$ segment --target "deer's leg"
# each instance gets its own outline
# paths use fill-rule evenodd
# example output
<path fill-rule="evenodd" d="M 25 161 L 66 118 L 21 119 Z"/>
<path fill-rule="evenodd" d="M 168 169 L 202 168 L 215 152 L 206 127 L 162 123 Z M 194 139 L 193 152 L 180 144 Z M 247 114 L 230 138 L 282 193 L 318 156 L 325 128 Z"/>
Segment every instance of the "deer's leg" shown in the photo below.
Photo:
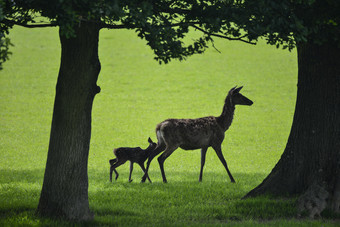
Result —
<path fill-rule="evenodd" d="M 145 175 L 146 170 L 144 164 L 145 163 L 139 163 L 140 166 L 144 173 Z M 149 177 L 147 173 L 147 179 L 148 179 L 151 184 L 152 182 Z"/>
<path fill-rule="evenodd" d="M 226 161 L 224 158 L 223 153 L 222 155 L 221 145 L 217 145 L 219 146 L 213 146 L 213 150 L 214 149 L 216 153 L 226 170 L 232 183 L 235 183 L 235 181 L 231 174 L 231 173 L 228 168 Z"/>
<path fill-rule="evenodd" d="M 165 149 L 165 145 L 157 145 L 157 146 L 151 153 L 149 157 L 147 162 L 147 166 L 143 177 L 142 176 L 142 181 L 140 182 L 144 183 L 145 182 L 148 175 L 149 165 L 150 167 L 151 162 L 153 159 L 155 157 Z"/>
<path fill-rule="evenodd" d="M 110 180 L 112 183 L 112 172 L 114 171 L 116 175 L 115 180 L 117 180 L 119 175 L 117 171 L 116 172 L 116 168 L 125 163 L 127 161 L 125 160 L 123 161 L 119 160 L 113 164 L 112 166 L 111 164 L 110 171 Z"/>
<path fill-rule="evenodd" d="M 164 170 L 164 161 L 179 147 L 175 146 L 170 147 L 168 146 L 165 150 L 158 158 L 159 165 L 160 167 L 163 180 L 164 183 L 167 183 L 167 181 Z"/>
<path fill-rule="evenodd" d="M 203 170 L 204 164 L 205 166 L 206 153 L 208 148 L 202 148 L 201 151 L 201 167 L 200 171 L 199 182 L 202 182 Z"/>
<path fill-rule="evenodd" d="M 129 178 L 129 182 L 132 182 L 131 176 L 132 176 L 133 167 L 133 163 L 134 162 L 130 161 L 130 171 Z"/>

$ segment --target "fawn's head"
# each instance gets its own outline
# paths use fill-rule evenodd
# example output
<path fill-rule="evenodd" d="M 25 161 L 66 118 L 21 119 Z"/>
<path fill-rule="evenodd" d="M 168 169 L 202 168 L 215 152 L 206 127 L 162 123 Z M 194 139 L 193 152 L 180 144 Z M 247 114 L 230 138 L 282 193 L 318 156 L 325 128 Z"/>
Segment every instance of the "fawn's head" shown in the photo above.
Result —
<path fill-rule="evenodd" d="M 147 152 L 153 151 L 156 147 L 158 145 L 152 141 L 150 137 L 148 139 L 149 145 L 146 149 Z"/>
<path fill-rule="evenodd" d="M 249 106 L 253 104 L 253 101 L 252 101 L 240 93 L 240 90 L 244 87 L 242 86 L 238 88 L 236 86 L 229 91 L 228 96 L 230 96 L 232 104 L 235 105 L 249 105 Z"/>

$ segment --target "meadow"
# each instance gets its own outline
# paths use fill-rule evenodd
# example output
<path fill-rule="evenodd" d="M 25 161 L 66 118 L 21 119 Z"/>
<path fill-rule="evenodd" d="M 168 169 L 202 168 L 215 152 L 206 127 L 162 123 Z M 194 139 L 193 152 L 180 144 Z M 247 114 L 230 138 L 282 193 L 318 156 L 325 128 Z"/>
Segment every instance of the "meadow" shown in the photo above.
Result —
<path fill-rule="evenodd" d="M 201 55 L 193 56 L 182 62 L 174 61 L 166 65 L 159 65 L 153 58 L 153 53 L 143 40 L 139 39 L 134 31 L 116 31 L 102 30 L 100 34 L 99 52 L 102 68 L 98 82 L 102 92 L 95 97 L 92 116 L 92 134 L 88 168 L 90 208 L 95 214 L 95 220 L 82 225 L 99 226 L 203 226 L 210 225 L 261 226 L 265 225 L 296 226 L 333 226 L 337 223 L 326 217 L 318 220 L 296 219 L 295 199 L 273 199 L 266 197 L 244 200 L 240 200 L 247 192 L 259 184 L 270 172 L 282 154 L 290 131 L 295 105 L 297 77 L 297 60 L 296 51 L 278 50 L 262 41 L 255 46 L 238 42 L 216 40 L 215 45 L 219 52 L 211 48 Z M 29 29 L 14 27 L 10 36 L 15 46 L 11 49 L 13 54 L 0 73 L 0 225 L 33 225 L 74 225 L 63 221 L 40 218 L 34 215 L 39 200 L 47 154 L 56 83 L 60 59 L 60 47 L 57 28 Z M 202 184 L 198 182 L 200 163 L 200 150 L 186 151 L 178 149 L 164 163 L 169 184 L 163 184 L 157 161 L 152 162 L 149 174 L 154 183 L 141 184 L 142 170 L 135 164 L 132 183 L 128 183 L 129 164 L 125 164 L 117 169 L 120 175 L 117 181 L 109 183 L 109 159 L 113 158 L 113 147 L 130 146 L 146 147 L 148 137 L 156 140 L 154 129 L 156 124 L 168 118 L 193 118 L 221 114 L 224 99 L 230 89 L 236 85 L 243 86 L 242 94 L 254 101 L 254 106 L 237 106 L 233 123 L 227 132 L 222 148 L 230 170 L 236 180 L 236 184 L 231 183 L 225 170 L 212 149 L 208 150 Z M 187 41 L 198 35 L 193 31 Z"/>

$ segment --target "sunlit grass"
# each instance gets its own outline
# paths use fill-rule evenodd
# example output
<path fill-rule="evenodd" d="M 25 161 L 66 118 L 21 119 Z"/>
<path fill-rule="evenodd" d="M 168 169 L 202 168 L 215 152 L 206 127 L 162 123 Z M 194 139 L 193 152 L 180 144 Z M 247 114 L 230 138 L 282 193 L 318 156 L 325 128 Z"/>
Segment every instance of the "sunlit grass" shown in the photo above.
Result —
<path fill-rule="evenodd" d="M 174 61 L 167 65 L 159 65 L 153 58 L 152 51 L 131 31 L 113 31 L 103 30 L 100 35 L 99 53 L 102 67 L 98 82 L 102 90 L 96 97 L 93 105 L 92 134 L 89 162 L 89 194 L 90 206 L 96 217 L 89 225 L 123 225 L 127 226 L 174 225 L 219 225 L 223 224 L 244 225 L 289 225 L 306 226 L 333 225 L 332 221 L 323 220 L 315 221 L 295 220 L 294 200 L 272 200 L 268 198 L 241 200 L 244 195 L 262 181 L 280 158 L 289 134 L 295 104 L 297 67 L 296 62 L 296 52 L 277 50 L 261 42 L 256 46 L 216 39 L 215 45 L 221 53 L 211 49 L 202 55 L 194 56 L 183 62 Z M 46 161 L 56 82 L 60 60 L 60 47 L 57 29 L 25 29 L 16 27 L 11 33 L 11 39 L 15 46 L 12 50 L 13 54 L 0 73 L 0 225 L 65 225 L 70 223 L 40 218 L 35 215 L 41 189 Z M 136 165 L 134 169 L 132 183 L 128 183 L 128 163 L 117 169 L 120 174 L 118 181 L 110 184 L 108 159 L 113 158 L 112 148 L 123 146 L 148 146 L 147 137 L 157 140 L 154 131 L 156 124 L 167 118 L 193 118 L 220 114 L 227 91 L 237 85 L 244 86 L 242 93 L 253 101 L 255 105 L 237 107 L 233 124 L 226 134 L 222 150 L 237 184 L 231 184 L 227 174 L 212 149 L 208 150 L 206 164 L 202 183 L 198 183 L 200 159 L 200 152 L 177 150 L 165 163 L 165 170 L 169 183 L 163 185 L 157 161 L 151 163 L 150 176 L 154 183 L 139 184 L 143 172 Z"/>

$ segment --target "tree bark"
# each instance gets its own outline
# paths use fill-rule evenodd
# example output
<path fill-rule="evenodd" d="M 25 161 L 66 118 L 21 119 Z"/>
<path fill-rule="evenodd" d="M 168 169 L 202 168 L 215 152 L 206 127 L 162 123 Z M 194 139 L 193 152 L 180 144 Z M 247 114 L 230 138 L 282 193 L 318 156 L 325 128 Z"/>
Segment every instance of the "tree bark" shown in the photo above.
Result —
<path fill-rule="evenodd" d="M 251 197 L 263 194 L 270 194 L 279 196 L 299 194 L 303 192 L 314 183 L 326 185 L 326 190 L 334 197 L 339 193 L 340 177 L 340 48 L 336 45 L 329 44 L 319 45 L 308 43 L 304 43 L 297 46 L 298 56 L 298 85 L 296 107 L 292 126 L 289 138 L 283 154 L 281 158 L 267 178 L 257 187 L 248 193 L 245 197 Z"/>
<path fill-rule="evenodd" d="M 88 195 L 88 177 L 87 169 L 91 132 L 91 114 L 93 101 L 96 94 L 100 92 L 100 88 L 96 84 L 100 69 L 100 65 L 98 53 L 99 28 L 95 23 L 82 22 L 75 29 L 75 36 L 70 38 L 65 37 L 59 30 L 61 45 L 61 63 L 58 77 L 51 130 L 48 154 L 43 185 L 37 211 L 40 215 L 44 216 L 69 219 L 70 220 L 88 220 L 94 218 L 89 208 Z"/>

